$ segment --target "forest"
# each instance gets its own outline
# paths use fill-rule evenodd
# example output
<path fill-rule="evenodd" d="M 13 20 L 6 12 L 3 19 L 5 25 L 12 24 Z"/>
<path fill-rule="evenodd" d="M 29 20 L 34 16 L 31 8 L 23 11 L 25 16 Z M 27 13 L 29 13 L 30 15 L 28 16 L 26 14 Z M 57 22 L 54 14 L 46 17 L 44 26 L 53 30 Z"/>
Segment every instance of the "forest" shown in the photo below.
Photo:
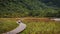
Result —
<path fill-rule="evenodd" d="M 56 18 L 54 17 L 59 18 L 60 16 L 60 0 L 0 0 L 0 18 L 10 18 L 23 17 L 53 17 Z"/>

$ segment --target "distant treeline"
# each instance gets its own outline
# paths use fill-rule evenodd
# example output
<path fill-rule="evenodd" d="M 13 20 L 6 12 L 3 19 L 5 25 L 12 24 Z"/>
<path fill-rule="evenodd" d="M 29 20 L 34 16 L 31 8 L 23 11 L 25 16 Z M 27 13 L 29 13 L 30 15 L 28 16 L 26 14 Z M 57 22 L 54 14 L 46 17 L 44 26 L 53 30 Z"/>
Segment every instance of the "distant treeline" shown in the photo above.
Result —
<path fill-rule="evenodd" d="M 5 18 L 9 18 L 20 17 L 60 17 L 60 0 L 0 0 L 0 17 L 3 18 L 1 17 Z"/>

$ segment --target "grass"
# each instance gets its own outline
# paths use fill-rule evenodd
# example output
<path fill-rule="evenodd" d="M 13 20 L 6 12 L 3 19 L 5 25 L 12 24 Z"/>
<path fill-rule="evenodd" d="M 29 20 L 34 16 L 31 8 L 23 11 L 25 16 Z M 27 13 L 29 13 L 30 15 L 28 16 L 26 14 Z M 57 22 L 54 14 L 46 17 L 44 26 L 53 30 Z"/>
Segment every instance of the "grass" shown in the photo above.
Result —
<path fill-rule="evenodd" d="M 27 28 L 22 32 L 21 32 L 17 34 L 60 34 L 60 23 L 58 22 L 24 22 L 27 24 Z"/>
<path fill-rule="evenodd" d="M 48 22 L 39 22 L 41 21 L 37 22 L 31 21 L 29 22 L 25 20 L 26 21 L 23 21 L 27 26 L 25 30 L 17 34 L 60 34 L 60 22 L 50 22 L 52 21 Z M 6 18 L 4 19 L 0 19 L 0 34 L 4 32 L 6 32 L 12 30 L 18 26 L 18 24 L 16 24 L 16 19 L 11 18 L 13 19 L 9 18 L 11 19 Z"/>
<path fill-rule="evenodd" d="M 11 19 L 6 18 L 2 19 L 4 18 L 0 18 L 0 34 L 6 32 L 10 31 L 17 27 L 18 25 L 16 22 Z"/>

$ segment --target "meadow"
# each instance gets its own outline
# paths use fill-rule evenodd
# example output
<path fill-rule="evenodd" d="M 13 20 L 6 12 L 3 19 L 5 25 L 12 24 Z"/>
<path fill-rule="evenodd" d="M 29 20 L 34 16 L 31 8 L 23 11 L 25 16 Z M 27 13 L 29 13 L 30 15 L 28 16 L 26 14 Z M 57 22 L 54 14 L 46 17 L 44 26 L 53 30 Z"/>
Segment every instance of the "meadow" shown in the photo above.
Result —
<path fill-rule="evenodd" d="M 45 22 L 43 18 L 41 22 L 40 19 L 38 22 L 38 19 L 31 19 L 25 20 L 27 19 L 22 19 L 23 23 L 25 23 L 27 26 L 25 30 L 17 34 L 60 34 L 60 22 L 50 21 L 49 21 L 46 20 Z M 12 30 L 18 26 L 18 24 L 16 22 L 17 19 L 13 18 L 0 18 L 0 33 L 6 32 Z"/>
<path fill-rule="evenodd" d="M 52 22 L 26 22 L 27 26 L 27 28 L 22 32 L 18 34 L 60 34 L 60 23 Z"/>
<path fill-rule="evenodd" d="M 10 31 L 17 27 L 18 25 L 15 21 L 14 19 L 6 18 L 0 18 L 0 34 Z"/>

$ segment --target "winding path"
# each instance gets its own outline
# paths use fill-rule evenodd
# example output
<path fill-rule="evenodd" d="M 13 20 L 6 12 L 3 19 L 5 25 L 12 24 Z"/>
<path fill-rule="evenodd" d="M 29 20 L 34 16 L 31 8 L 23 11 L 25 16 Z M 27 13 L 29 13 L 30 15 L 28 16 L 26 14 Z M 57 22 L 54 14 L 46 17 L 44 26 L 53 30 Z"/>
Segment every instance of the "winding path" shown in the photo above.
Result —
<path fill-rule="evenodd" d="M 25 24 L 21 22 L 17 28 L 13 30 L 6 33 L 2 33 L 5 34 L 16 34 L 22 31 L 26 28 L 26 24 Z"/>

